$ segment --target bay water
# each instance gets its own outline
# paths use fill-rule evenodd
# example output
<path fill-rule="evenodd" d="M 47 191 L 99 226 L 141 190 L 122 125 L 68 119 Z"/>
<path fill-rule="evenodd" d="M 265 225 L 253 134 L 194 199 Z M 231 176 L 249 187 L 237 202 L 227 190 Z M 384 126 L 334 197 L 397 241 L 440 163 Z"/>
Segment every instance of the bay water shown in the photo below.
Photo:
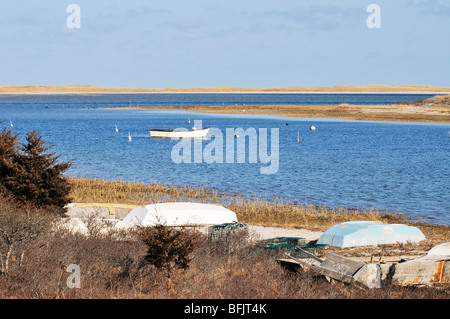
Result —
<path fill-rule="evenodd" d="M 37 129 L 62 160 L 76 159 L 67 175 L 78 177 L 94 177 L 109 180 L 123 180 L 207 187 L 247 195 L 255 195 L 270 199 L 280 197 L 303 203 L 354 208 L 370 208 L 396 211 L 432 223 L 450 225 L 450 123 L 419 123 L 360 121 L 327 119 L 291 118 L 242 114 L 229 115 L 196 113 L 184 111 L 112 110 L 111 107 L 143 106 L 204 105 L 287 104 L 385 104 L 425 99 L 433 95 L 399 94 L 145 94 L 65 95 L 0 95 L 0 128 L 6 127 L 23 136 L 30 130 Z M 273 174 L 261 174 L 262 163 L 250 163 L 247 156 L 245 163 L 174 163 L 172 153 L 179 140 L 150 138 L 149 128 L 189 128 L 200 119 L 203 127 L 210 126 L 225 133 L 227 128 L 259 129 L 267 128 L 269 136 L 271 128 L 277 128 L 279 133 L 278 170 Z M 206 147 L 212 140 L 203 140 L 202 147 Z M 316 131 L 310 130 L 310 125 L 315 125 Z"/>

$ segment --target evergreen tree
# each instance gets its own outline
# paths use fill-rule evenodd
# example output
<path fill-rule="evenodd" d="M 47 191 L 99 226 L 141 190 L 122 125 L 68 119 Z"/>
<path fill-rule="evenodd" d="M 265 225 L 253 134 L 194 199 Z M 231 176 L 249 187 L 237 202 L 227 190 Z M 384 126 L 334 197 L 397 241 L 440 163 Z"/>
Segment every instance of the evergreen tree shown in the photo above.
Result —
<path fill-rule="evenodd" d="M 59 163 L 60 156 L 58 156 L 54 153 L 48 152 L 53 145 L 46 147 L 45 142 L 36 130 L 26 134 L 26 142 L 19 145 L 16 136 L 9 131 L 3 130 L 0 139 L 0 154 L 2 157 L 2 161 L 0 165 L 2 172 L 1 184 L 18 200 L 32 204 L 38 207 L 46 208 L 51 207 L 58 209 L 58 213 L 63 214 L 65 205 L 70 202 L 69 194 L 70 190 L 70 185 L 68 180 L 62 174 L 71 167 L 72 161 Z"/>
<path fill-rule="evenodd" d="M 18 134 L 13 134 L 12 130 L 7 130 L 5 127 L 0 134 L 0 185 L 5 185 L 5 184 L 10 176 L 13 175 L 14 167 L 15 166 L 14 159 L 17 153 L 18 149 Z"/>

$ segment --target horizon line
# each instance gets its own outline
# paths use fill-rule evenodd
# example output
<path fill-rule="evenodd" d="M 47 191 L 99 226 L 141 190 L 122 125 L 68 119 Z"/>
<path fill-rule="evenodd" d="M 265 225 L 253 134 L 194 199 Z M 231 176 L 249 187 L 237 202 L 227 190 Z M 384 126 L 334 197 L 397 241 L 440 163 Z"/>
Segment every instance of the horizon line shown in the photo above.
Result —
<path fill-rule="evenodd" d="M 323 86 L 298 86 L 250 87 L 228 86 L 194 87 L 187 88 L 183 87 L 172 88 L 168 87 L 164 88 L 140 88 L 110 87 L 90 85 L 84 85 L 72 84 L 70 85 L 0 85 L 0 94 L 34 94 L 51 93 L 55 94 L 72 93 L 172 93 L 419 93 L 450 93 L 450 87 L 446 87 L 429 85 L 392 85 L 392 86 L 380 84 L 355 85 L 349 84 L 345 85 Z"/>

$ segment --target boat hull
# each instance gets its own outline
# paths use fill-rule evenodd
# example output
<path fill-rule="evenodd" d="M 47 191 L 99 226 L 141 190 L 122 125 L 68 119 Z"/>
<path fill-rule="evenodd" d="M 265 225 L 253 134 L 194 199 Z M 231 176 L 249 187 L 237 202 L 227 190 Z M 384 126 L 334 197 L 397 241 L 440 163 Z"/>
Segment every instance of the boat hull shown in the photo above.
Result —
<path fill-rule="evenodd" d="M 209 128 L 203 128 L 205 129 L 191 130 L 150 130 L 150 135 L 151 137 L 160 138 L 202 138 L 206 137 L 209 131 Z"/>
<path fill-rule="evenodd" d="M 133 208 L 127 216 L 116 224 L 116 228 L 127 228 L 135 226 L 153 226 L 161 224 L 167 226 L 197 226 L 214 225 L 228 223 L 237 223 L 237 218 L 236 213 L 220 205 L 186 202 L 169 202 L 165 203 L 151 204 L 144 206 Z"/>

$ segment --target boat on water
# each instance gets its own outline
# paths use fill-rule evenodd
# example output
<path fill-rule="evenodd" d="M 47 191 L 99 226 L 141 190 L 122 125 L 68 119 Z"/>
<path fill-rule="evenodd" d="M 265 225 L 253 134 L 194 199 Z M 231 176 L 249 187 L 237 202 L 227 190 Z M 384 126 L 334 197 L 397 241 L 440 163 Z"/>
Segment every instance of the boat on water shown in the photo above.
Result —
<path fill-rule="evenodd" d="M 206 127 L 206 128 L 199 129 L 193 128 L 190 130 L 177 129 L 173 130 L 163 129 L 150 129 L 150 135 L 151 137 L 162 138 L 202 138 L 206 137 L 206 136 L 209 131 L 210 127 Z"/>

